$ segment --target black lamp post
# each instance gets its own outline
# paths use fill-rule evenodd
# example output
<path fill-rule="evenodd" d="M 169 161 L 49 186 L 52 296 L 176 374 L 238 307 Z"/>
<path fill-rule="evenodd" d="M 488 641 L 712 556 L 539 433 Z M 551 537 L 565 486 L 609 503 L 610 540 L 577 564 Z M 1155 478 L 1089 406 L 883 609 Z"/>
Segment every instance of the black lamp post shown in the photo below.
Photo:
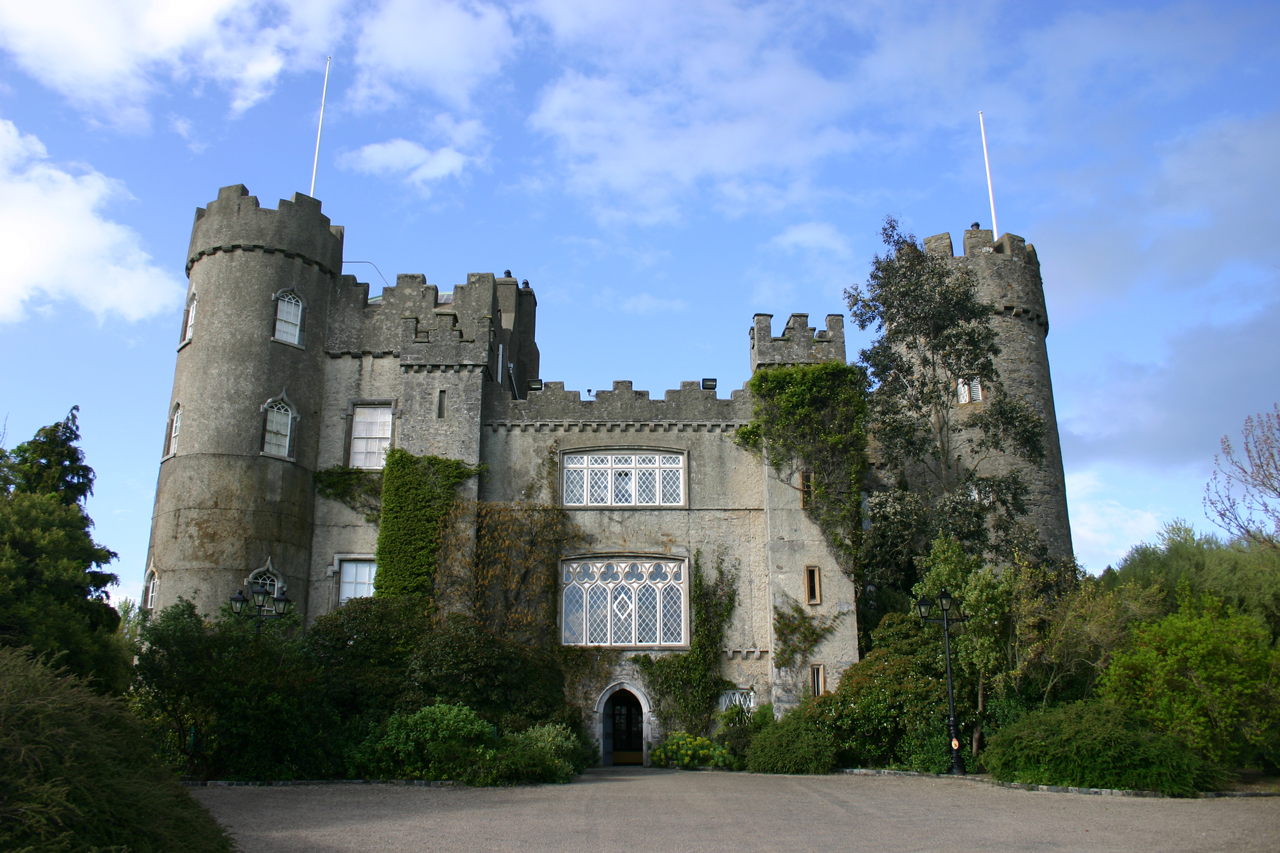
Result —
<path fill-rule="evenodd" d="M 930 619 L 929 615 L 933 604 L 927 597 L 921 597 L 916 604 L 922 621 L 929 623 L 941 623 L 944 630 L 944 648 L 946 662 L 950 742 L 952 753 L 952 762 L 951 775 L 964 775 L 965 773 L 960 751 L 959 732 L 955 714 L 953 680 L 949 644 L 949 625 L 967 621 L 967 617 L 951 617 L 950 613 L 953 603 L 952 595 L 945 588 L 940 591 L 937 601 L 942 612 L 942 619 Z"/>
<path fill-rule="evenodd" d="M 255 613 L 244 613 L 244 607 L 251 600 L 245 597 L 242 589 L 230 598 L 233 613 L 238 616 L 244 616 L 256 619 L 255 634 L 260 635 L 263 620 L 281 618 L 289 612 L 293 602 L 281 593 L 271 597 L 274 613 L 269 614 L 264 612 L 269 594 L 268 590 L 260 584 L 254 584 L 251 590 L 252 601 L 255 607 Z"/>

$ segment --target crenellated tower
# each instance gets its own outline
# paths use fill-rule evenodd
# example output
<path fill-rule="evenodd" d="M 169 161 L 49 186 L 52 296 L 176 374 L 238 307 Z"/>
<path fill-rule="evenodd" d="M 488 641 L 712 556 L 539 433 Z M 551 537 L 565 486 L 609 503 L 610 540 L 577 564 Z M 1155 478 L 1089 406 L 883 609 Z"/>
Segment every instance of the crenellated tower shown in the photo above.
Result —
<path fill-rule="evenodd" d="M 298 193 L 274 210 L 261 208 L 243 185 L 221 188 L 217 200 L 196 212 L 186 267 L 189 286 L 154 510 L 148 564 L 147 606 L 165 607 L 181 596 L 194 600 L 203 612 L 215 611 L 257 572 L 267 585 L 285 592 L 305 612 L 312 539 L 314 489 L 324 388 L 325 332 L 342 265 L 343 231 L 322 214 L 320 201 Z"/>
<path fill-rule="evenodd" d="M 1053 557 L 1070 557 L 1073 553 L 1065 489 L 1065 481 L 1046 342 L 1049 326 L 1042 279 L 1036 249 L 1021 237 L 1006 233 L 996 242 L 990 229 L 971 228 L 964 233 L 963 256 L 954 256 L 950 233 L 938 234 L 923 241 L 927 252 L 975 273 L 979 298 L 995 306 L 993 322 L 1001 352 L 994 362 L 1007 392 L 1029 402 L 1045 422 L 1045 460 L 1037 467 L 1010 456 L 995 459 L 994 474 L 1018 467 L 1029 487 L 1029 522 L 1038 530 Z M 985 404 L 977 392 L 960 404 L 979 406 Z"/>

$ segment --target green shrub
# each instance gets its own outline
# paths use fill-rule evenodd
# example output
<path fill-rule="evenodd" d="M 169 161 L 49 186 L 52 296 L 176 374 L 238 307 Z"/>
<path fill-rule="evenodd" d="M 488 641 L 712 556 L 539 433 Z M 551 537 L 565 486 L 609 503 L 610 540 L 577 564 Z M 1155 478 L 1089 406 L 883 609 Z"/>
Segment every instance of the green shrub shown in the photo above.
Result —
<path fill-rule="evenodd" d="M 1280 650 L 1271 648 L 1269 631 L 1254 618 L 1230 613 L 1217 599 L 1207 595 L 1195 602 L 1184 585 L 1179 611 L 1155 623 L 1137 628 L 1130 649 L 1116 654 L 1100 683 L 1099 695 L 1142 717 L 1159 730 L 1176 735 L 1209 761 L 1231 767 L 1256 760 L 1280 763 Z"/>
<path fill-rule="evenodd" d="M 767 725 L 758 732 L 747 751 L 747 769 L 755 773 L 828 774 L 836 765 L 836 745 L 831 735 L 817 724 L 812 716 L 797 709 L 772 725 Z"/>
<path fill-rule="evenodd" d="M 763 728 L 774 723 L 772 704 L 765 704 L 752 711 L 740 705 L 732 706 L 721 713 L 718 728 L 715 734 L 715 740 L 726 748 L 734 760 L 734 769 L 745 769 L 745 757 L 752 741 Z"/>
<path fill-rule="evenodd" d="M 653 766 L 686 769 L 697 767 L 732 767 L 734 762 L 731 754 L 725 747 L 701 736 L 695 736 L 683 731 L 676 731 L 667 735 L 661 743 L 650 750 L 650 761 Z"/>
<path fill-rule="evenodd" d="M 1154 731 L 1116 705 L 1095 701 L 1082 701 L 1046 710 L 1031 712 L 991 737 L 981 757 L 995 779 L 1036 784 L 1121 789 L 1152 790 L 1176 796 L 1188 796 L 1197 791 L 1219 789 L 1230 777 L 1219 767 L 1200 758 L 1176 737 Z"/>
<path fill-rule="evenodd" d="M 496 753 L 497 739 L 493 726 L 482 719 L 471 709 L 463 705 L 437 704 L 406 714 L 393 714 L 369 739 L 356 754 L 356 766 L 363 776 L 382 779 L 452 780 L 489 782 Z"/>
<path fill-rule="evenodd" d="M 802 711 L 833 738 L 838 750 L 838 760 L 845 766 L 886 766 L 928 772 L 945 772 L 952 762 L 948 738 L 948 706 L 945 664 L 939 628 L 921 625 L 919 618 L 905 614 L 887 614 L 874 633 L 876 648 L 857 664 L 846 670 L 836 690 L 807 702 Z M 968 688 L 962 673 L 956 672 L 955 701 L 962 742 L 975 714 L 970 701 L 977 691 Z"/>
<path fill-rule="evenodd" d="M 321 671 L 296 634 L 296 618 L 268 622 L 258 636 L 250 619 L 228 616 L 216 621 L 205 621 L 190 601 L 181 601 L 153 616 L 142 629 L 131 702 L 152 731 L 163 758 L 185 774 L 202 778 L 264 780 L 315 779 L 336 775 L 341 766 L 341 745 L 338 735 L 339 715 L 329 702 Z"/>
<path fill-rule="evenodd" d="M 224 853 L 233 849 L 228 836 L 165 768 L 154 759 L 143 728 L 120 700 L 101 696 L 80 679 L 52 669 L 19 650 L 0 647 L 0 849 L 19 852 L 90 853 L 109 849 L 145 853 Z"/>
<path fill-rule="evenodd" d="M 465 616 L 456 614 L 450 616 L 436 631 L 423 638 L 410 663 L 407 690 L 403 701 L 415 707 L 433 702 L 463 704 L 505 731 L 525 729 L 533 724 L 555 719 L 566 722 L 563 674 L 555 657 L 547 651 L 499 637 Z"/>
<path fill-rule="evenodd" d="M 522 732 L 514 732 L 503 736 L 499 744 L 493 781 L 535 783 L 567 783 L 596 760 L 595 746 L 566 725 L 559 723 L 547 723 L 532 727 Z"/>

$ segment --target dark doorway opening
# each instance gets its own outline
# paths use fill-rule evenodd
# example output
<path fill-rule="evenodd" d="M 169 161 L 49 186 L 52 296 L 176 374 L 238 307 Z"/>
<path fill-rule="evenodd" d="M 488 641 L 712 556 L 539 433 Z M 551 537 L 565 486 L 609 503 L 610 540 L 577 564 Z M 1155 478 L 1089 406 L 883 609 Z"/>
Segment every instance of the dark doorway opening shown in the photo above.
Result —
<path fill-rule="evenodd" d="M 615 765 L 643 765 L 643 712 L 639 700 L 627 690 L 619 690 L 608 698 L 604 709 L 606 733 L 606 762 Z"/>

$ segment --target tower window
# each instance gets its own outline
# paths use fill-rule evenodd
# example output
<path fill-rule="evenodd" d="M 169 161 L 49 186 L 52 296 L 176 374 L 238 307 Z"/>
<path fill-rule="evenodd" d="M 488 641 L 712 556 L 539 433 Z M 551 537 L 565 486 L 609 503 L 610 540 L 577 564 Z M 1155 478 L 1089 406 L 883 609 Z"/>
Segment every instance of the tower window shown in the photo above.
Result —
<path fill-rule="evenodd" d="M 977 377 L 967 380 L 962 379 L 957 381 L 957 400 L 959 404 L 965 404 L 971 402 L 981 401 L 983 397 L 981 382 Z"/>
<path fill-rule="evenodd" d="M 825 668 L 824 664 L 815 664 L 810 666 L 810 674 L 811 678 L 810 685 L 811 691 L 813 696 L 820 696 L 826 692 Z"/>
<path fill-rule="evenodd" d="M 155 609 L 156 604 L 156 596 L 158 589 L 158 578 L 154 569 L 149 569 L 144 578 L 141 608 L 147 610 Z"/>
<path fill-rule="evenodd" d="M 803 469 L 800 473 L 800 488 L 801 508 L 807 509 L 813 507 L 813 489 L 812 472 Z"/>
<path fill-rule="evenodd" d="M 437 418 L 442 420 L 445 416 L 446 408 L 446 391 L 441 389 L 438 393 L 437 408 Z"/>
<path fill-rule="evenodd" d="M 269 558 L 265 566 L 253 572 L 247 580 L 248 586 L 251 591 L 254 586 L 261 586 L 267 591 L 267 597 L 263 609 L 263 613 L 275 613 L 274 598 L 278 595 L 282 594 L 286 586 L 275 571 Z"/>
<path fill-rule="evenodd" d="M 304 304 L 300 297 L 295 293 L 291 291 L 276 296 L 276 315 L 274 337 L 278 340 L 292 344 L 301 345 L 302 324 Z"/>
<path fill-rule="evenodd" d="M 805 581 L 806 587 L 807 603 L 811 605 L 816 605 L 821 604 L 821 587 L 820 570 L 818 566 L 807 566 L 805 570 Z"/>
<path fill-rule="evenodd" d="M 390 443 L 392 428 L 392 408 L 388 406 L 356 406 L 354 410 L 349 465 L 354 468 L 377 469 L 384 468 L 386 453 Z"/>
<path fill-rule="evenodd" d="M 263 447 L 263 453 L 286 458 L 290 456 L 290 443 L 292 435 L 291 429 L 294 415 L 289 405 L 283 401 L 277 400 L 265 406 L 265 423 Z"/>
<path fill-rule="evenodd" d="M 198 300 L 197 295 L 193 293 L 184 314 L 181 342 L 185 343 L 192 340 Z"/>
<path fill-rule="evenodd" d="M 164 456 L 168 456 L 176 454 L 178 446 L 178 440 L 181 427 L 182 409 L 180 404 L 174 406 L 170 419 L 166 433 Z"/>

